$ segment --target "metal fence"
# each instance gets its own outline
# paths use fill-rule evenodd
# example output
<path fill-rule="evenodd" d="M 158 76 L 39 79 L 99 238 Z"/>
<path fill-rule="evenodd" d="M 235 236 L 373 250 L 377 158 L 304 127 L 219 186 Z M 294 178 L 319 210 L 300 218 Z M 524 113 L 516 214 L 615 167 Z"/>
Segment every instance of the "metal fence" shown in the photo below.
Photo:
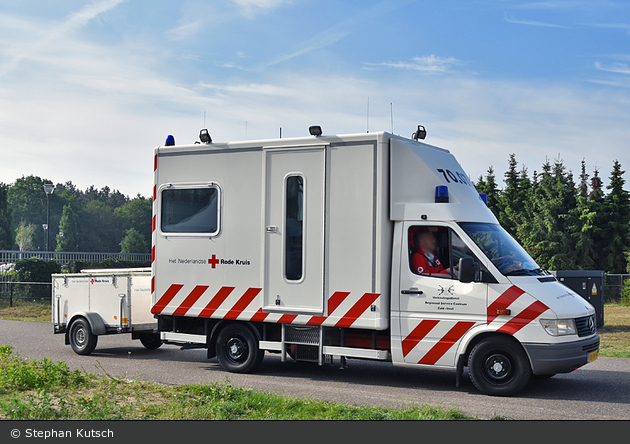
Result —
<path fill-rule="evenodd" d="M 626 282 L 630 280 L 630 274 L 605 274 L 604 290 L 605 300 L 607 302 L 616 302 L 620 301 L 621 297 L 621 291 Z"/>
<path fill-rule="evenodd" d="M 57 252 L 35 251 L 26 251 L 0 250 L 0 265 L 14 263 L 22 259 L 37 258 L 45 260 L 53 260 L 63 265 L 73 261 L 94 262 L 101 262 L 107 259 L 111 259 L 134 262 L 143 262 L 150 261 L 152 255 L 141 253 L 114 253 L 92 252 Z"/>
<path fill-rule="evenodd" d="M 0 307 L 8 305 L 8 306 L 13 307 L 17 301 L 40 302 L 45 302 L 50 303 L 52 295 L 51 288 L 52 283 L 32 282 L 2 282 L 0 285 Z"/>

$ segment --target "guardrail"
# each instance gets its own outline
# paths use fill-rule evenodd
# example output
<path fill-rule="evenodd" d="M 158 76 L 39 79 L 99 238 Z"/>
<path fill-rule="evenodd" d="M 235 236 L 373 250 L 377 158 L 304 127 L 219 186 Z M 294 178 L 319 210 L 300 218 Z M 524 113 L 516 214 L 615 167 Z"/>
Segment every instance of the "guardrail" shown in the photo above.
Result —
<path fill-rule="evenodd" d="M 35 251 L 0 250 L 0 264 L 14 263 L 22 259 L 37 258 L 45 260 L 53 260 L 63 265 L 73 261 L 97 262 L 101 262 L 107 259 L 111 259 L 134 262 L 150 261 L 152 255 L 141 253 L 118 253 L 96 252 L 57 252 Z"/>

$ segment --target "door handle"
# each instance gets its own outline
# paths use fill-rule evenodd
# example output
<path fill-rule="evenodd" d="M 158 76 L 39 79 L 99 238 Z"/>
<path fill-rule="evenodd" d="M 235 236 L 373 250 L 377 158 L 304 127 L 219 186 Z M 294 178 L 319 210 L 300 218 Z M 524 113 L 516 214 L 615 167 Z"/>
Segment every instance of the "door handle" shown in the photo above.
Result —
<path fill-rule="evenodd" d="M 266 228 L 266 232 L 269 233 L 277 233 L 278 229 L 277 230 L 277 226 L 267 226 Z"/>
<path fill-rule="evenodd" d="M 423 294 L 423 291 L 419 290 L 415 288 L 411 288 L 411 289 L 401 291 L 402 294 L 413 294 L 418 295 Z"/>

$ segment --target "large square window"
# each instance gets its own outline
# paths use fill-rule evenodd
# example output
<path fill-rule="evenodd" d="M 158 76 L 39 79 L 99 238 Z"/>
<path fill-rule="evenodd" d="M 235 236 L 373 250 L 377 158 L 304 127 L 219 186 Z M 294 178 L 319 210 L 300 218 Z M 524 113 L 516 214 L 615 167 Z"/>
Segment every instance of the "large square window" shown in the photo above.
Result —
<path fill-rule="evenodd" d="M 161 212 L 161 232 L 168 234 L 174 233 L 187 234 L 201 234 L 216 235 L 219 230 L 219 189 L 215 187 L 205 187 L 203 188 L 170 188 L 162 191 Z"/>

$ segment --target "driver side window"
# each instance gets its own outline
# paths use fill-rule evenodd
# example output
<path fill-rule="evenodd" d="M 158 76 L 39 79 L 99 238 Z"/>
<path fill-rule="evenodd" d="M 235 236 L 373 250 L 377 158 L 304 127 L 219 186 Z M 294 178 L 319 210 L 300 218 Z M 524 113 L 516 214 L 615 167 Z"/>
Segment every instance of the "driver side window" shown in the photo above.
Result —
<path fill-rule="evenodd" d="M 451 279 L 458 279 L 459 259 L 466 257 L 472 257 L 474 261 L 478 262 L 468 247 L 454 231 L 447 227 L 433 226 L 412 226 L 409 230 L 409 265 L 412 272 L 417 275 Z"/>

